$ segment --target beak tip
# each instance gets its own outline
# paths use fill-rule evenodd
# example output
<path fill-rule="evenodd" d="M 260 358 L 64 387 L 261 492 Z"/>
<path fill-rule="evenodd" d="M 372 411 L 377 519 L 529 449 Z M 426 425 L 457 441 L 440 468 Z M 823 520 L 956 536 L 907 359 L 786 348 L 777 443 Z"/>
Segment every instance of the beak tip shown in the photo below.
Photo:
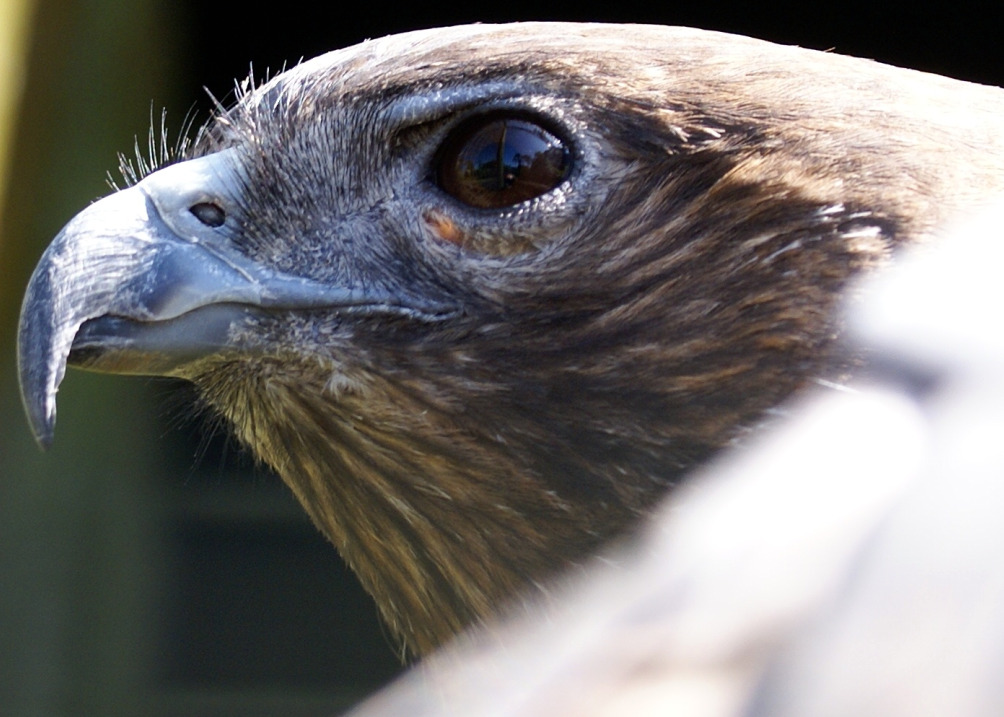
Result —
<path fill-rule="evenodd" d="M 42 450 L 48 449 L 52 443 L 56 419 L 55 392 L 42 389 L 32 391 L 33 387 L 23 382 L 24 378 L 22 375 L 22 401 L 29 425 L 36 442 Z"/>
<path fill-rule="evenodd" d="M 52 445 L 54 430 L 54 421 L 41 425 L 36 425 L 32 427 L 33 433 L 37 444 L 43 452 L 49 449 Z"/>
<path fill-rule="evenodd" d="M 43 451 L 51 445 L 56 421 L 56 391 L 65 369 L 65 358 L 61 349 L 54 347 L 53 337 L 56 333 L 50 319 L 40 313 L 40 304 L 45 302 L 31 300 L 36 294 L 30 285 L 19 326 L 17 351 L 18 359 L 18 373 L 22 402 L 32 434 Z"/>
<path fill-rule="evenodd" d="M 41 449 L 45 450 L 52 445 L 57 411 L 57 391 L 64 377 L 74 336 L 89 315 L 88 294 L 81 299 L 80 283 L 84 285 L 97 270 L 86 272 L 79 268 L 79 256 L 85 252 L 86 246 L 81 247 L 81 238 L 63 229 L 43 255 L 29 280 L 21 308 L 16 339 L 17 368 L 22 402 L 32 435 Z"/>

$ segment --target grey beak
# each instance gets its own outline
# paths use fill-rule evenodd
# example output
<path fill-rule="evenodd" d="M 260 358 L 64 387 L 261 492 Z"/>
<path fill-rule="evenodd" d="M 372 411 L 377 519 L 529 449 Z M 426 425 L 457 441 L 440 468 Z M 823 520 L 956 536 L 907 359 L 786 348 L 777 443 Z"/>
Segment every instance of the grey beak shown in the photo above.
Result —
<path fill-rule="evenodd" d="M 43 255 L 30 280 L 22 307 L 18 336 L 19 375 L 23 402 L 36 440 L 44 447 L 51 443 L 56 416 L 56 393 L 69 363 L 94 370 L 133 374 L 185 376 L 183 368 L 195 359 L 223 351 L 245 351 L 234 343 L 236 328 L 268 312 L 307 310 L 400 314 L 432 322 L 457 313 L 457 307 L 404 299 L 392 291 L 373 285 L 327 284 L 279 272 L 249 258 L 238 249 L 244 230 L 244 182 L 237 150 L 232 149 L 160 169 L 134 186 L 111 195 L 82 211 L 64 227 Z"/>
<path fill-rule="evenodd" d="M 243 232 L 240 197 L 244 186 L 234 149 L 160 169 L 138 184 L 95 203 L 70 221 L 44 253 L 30 280 L 22 307 L 18 337 L 18 359 L 22 398 L 35 437 L 43 447 L 51 443 L 56 415 L 56 394 L 68 362 L 96 370 L 153 375 L 180 375 L 178 369 L 195 358 L 234 347 L 231 340 L 235 325 L 265 311 L 382 307 L 389 310 L 409 311 L 396 298 L 374 290 L 328 285 L 271 270 L 240 253 L 234 240 Z M 194 208 L 207 204 L 214 205 L 214 221 L 207 223 Z"/>
<path fill-rule="evenodd" d="M 134 322 L 163 322 L 204 306 L 226 302 L 260 304 L 262 289 L 258 282 L 215 249 L 228 232 L 237 231 L 235 199 L 240 185 L 231 158 L 224 153 L 162 169 L 134 187 L 116 193 L 88 207 L 67 224 L 44 253 L 29 282 L 22 307 L 18 335 L 18 363 L 23 402 L 36 439 L 45 447 L 51 442 L 56 414 L 56 393 L 63 378 L 73 342 L 84 322 L 109 315 Z M 227 223 L 215 228 L 205 225 L 188 209 L 202 201 L 217 204 L 227 215 Z M 162 373 L 152 352 L 147 352 L 147 361 L 118 362 L 115 369 L 143 373 Z"/>

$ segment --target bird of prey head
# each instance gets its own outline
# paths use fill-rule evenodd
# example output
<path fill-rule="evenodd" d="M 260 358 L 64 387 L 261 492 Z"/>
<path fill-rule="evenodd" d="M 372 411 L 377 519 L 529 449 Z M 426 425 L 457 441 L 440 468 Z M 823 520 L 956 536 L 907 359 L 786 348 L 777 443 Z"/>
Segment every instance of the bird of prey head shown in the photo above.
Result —
<path fill-rule="evenodd" d="M 835 349 L 843 290 L 853 275 L 886 261 L 898 244 L 925 239 L 940 222 L 1002 187 L 1000 97 L 995 91 L 863 61 L 687 29 L 631 26 L 520 24 L 423 31 L 365 43 L 309 61 L 248 92 L 208 124 L 182 158 L 86 209 L 68 224 L 45 253 L 27 289 L 19 335 L 20 373 L 28 415 L 41 442 L 51 441 L 57 388 L 66 366 L 185 377 L 261 459 L 276 469 L 376 599 L 386 621 L 414 652 L 422 653 L 587 556 L 638 521 L 689 468 L 762 424 L 780 402 L 810 381 L 841 381 L 862 359 Z"/>

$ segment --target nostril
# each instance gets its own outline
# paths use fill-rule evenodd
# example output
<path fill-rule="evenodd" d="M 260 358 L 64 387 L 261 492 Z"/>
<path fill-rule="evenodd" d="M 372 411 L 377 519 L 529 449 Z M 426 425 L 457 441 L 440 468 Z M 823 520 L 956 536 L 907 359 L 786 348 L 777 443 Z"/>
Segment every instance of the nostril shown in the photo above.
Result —
<path fill-rule="evenodd" d="M 216 203 L 208 202 L 201 202 L 191 206 L 189 210 L 199 221 L 207 226 L 215 228 L 224 225 L 226 218 L 226 214 L 223 208 Z"/>

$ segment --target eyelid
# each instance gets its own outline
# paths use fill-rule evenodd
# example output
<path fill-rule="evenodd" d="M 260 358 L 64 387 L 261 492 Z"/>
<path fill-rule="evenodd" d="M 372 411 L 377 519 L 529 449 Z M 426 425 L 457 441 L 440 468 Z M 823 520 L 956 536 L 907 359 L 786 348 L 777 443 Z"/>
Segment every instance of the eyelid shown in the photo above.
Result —
<path fill-rule="evenodd" d="M 526 87 L 517 87 L 507 82 L 497 82 L 475 87 L 470 86 L 431 91 L 426 94 L 410 94 L 395 101 L 382 113 L 388 125 L 404 128 L 443 120 L 453 115 L 486 105 L 504 105 L 515 98 L 526 99 L 528 95 Z"/>

